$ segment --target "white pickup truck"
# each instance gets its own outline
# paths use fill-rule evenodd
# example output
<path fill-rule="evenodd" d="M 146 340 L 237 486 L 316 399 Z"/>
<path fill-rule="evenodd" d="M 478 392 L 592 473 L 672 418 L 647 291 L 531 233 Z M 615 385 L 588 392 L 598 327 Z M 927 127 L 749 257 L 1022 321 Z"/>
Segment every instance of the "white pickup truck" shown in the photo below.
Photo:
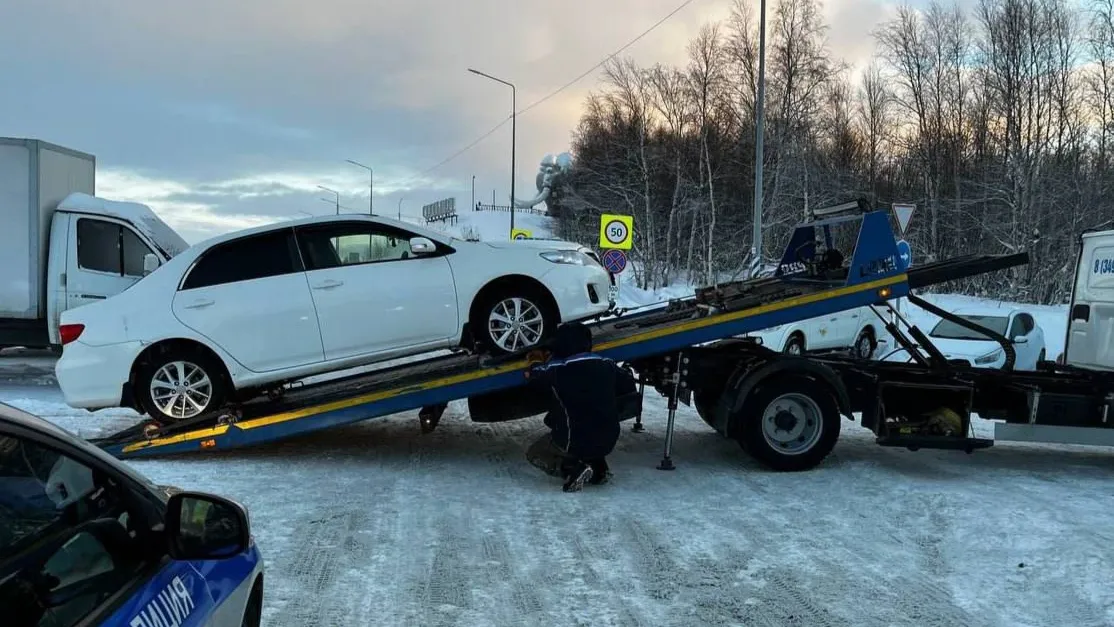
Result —
<path fill-rule="evenodd" d="M 850 349 L 852 356 L 861 359 L 870 359 L 876 351 L 882 323 L 868 306 L 769 328 L 747 335 L 759 338 L 765 347 L 791 354 L 801 354 L 805 352 Z"/>

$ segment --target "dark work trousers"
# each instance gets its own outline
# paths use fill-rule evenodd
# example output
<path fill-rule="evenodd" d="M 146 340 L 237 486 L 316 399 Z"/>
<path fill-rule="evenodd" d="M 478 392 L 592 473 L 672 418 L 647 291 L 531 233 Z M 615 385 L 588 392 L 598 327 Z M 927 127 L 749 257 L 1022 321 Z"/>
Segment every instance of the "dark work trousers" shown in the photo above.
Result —
<path fill-rule="evenodd" d="M 606 476 L 609 468 L 605 458 L 589 459 L 580 459 L 569 455 L 554 443 L 550 433 L 546 433 L 537 440 L 527 449 L 526 456 L 530 463 L 550 476 L 565 479 L 588 464 L 593 470 L 593 482 L 597 482 Z"/>

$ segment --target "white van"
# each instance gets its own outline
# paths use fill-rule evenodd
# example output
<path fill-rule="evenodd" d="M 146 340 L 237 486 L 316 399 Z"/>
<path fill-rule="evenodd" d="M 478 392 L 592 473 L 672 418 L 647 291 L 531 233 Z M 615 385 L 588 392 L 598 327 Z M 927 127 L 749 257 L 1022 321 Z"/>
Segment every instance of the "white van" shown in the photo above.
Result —
<path fill-rule="evenodd" d="M 1066 338 L 1063 363 L 1088 369 L 1114 371 L 1114 230 L 1084 232 L 1076 270 L 1075 283 L 1073 287 Z"/>

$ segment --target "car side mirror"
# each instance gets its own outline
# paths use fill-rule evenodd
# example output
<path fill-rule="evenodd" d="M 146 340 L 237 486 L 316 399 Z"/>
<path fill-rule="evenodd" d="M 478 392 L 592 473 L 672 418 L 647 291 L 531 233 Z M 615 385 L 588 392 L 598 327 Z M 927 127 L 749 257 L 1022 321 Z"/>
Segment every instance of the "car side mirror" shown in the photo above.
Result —
<path fill-rule="evenodd" d="M 423 237 L 412 237 L 409 241 L 411 252 L 416 255 L 427 255 L 436 252 L 436 245 L 430 239 Z"/>
<path fill-rule="evenodd" d="M 143 258 L 143 270 L 144 276 L 153 272 L 162 264 L 160 260 L 154 253 L 146 253 Z"/>
<path fill-rule="evenodd" d="M 1029 341 L 1028 337 L 1021 335 L 1014 337 L 1013 342 L 1015 344 L 1025 344 Z"/>
<path fill-rule="evenodd" d="M 194 492 L 178 492 L 169 497 L 165 525 L 169 555 L 176 560 L 216 560 L 234 557 L 247 550 L 251 543 L 249 517 L 246 509 L 234 501 L 210 494 Z"/>

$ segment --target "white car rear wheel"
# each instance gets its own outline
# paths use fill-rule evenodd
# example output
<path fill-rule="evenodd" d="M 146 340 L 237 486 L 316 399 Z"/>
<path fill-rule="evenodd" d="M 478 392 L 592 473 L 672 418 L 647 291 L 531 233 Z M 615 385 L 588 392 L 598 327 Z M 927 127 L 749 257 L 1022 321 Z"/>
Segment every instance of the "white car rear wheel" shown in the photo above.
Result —
<path fill-rule="evenodd" d="M 161 424 L 170 424 L 198 417 L 221 407 L 224 401 L 225 389 L 222 371 L 213 359 L 199 352 L 176 350 L 172 349 L 152 359 L 142 370 L 136 385 L 136 391 L 144 408 L 153 420 Z"/>

